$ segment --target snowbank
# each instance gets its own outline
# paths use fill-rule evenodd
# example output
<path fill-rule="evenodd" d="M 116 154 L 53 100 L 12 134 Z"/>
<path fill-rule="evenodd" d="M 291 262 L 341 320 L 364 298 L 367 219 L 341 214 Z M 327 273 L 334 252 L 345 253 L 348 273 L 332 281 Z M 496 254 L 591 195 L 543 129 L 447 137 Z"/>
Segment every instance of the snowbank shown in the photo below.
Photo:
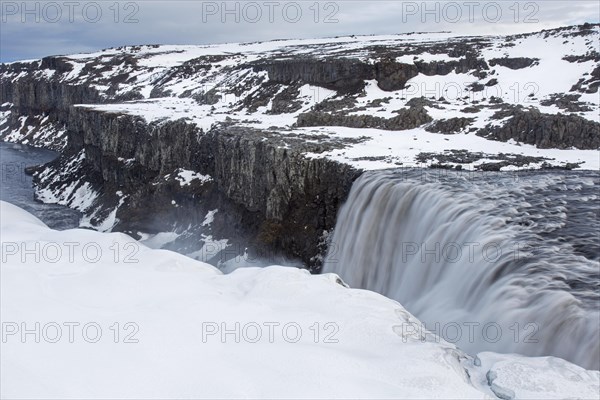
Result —
<path fill-rule="evenodd" d="M 1 288 L 2 341 L 1 346 L 1 394 L 3 398 L 249 398 L 416 398 L 494 398 L 494 390 L 525 397 L 597 397 L 600 375 L 552 358 L 533 359 L 490 354 L 475 360 L 431 334 L 422 335 L 414 328 L 418 322 L 398 303 L 372 292 L 345 288 L 334 274 L 314 276 L 303 270 L 281 267 L 243 268 L 226 276 L 211 266 L 168 251 L 150 249 L 123 234 L 109 234 L 86 230 L 54 231 L 20 208 L 0 201 L 2 245 Z M 532 378 L 531 386 L 517 381 L 524 376 L 511 374 L 510 362 L 518 362 Z M 539 377 L 548 373 L 552 383 Z"/>

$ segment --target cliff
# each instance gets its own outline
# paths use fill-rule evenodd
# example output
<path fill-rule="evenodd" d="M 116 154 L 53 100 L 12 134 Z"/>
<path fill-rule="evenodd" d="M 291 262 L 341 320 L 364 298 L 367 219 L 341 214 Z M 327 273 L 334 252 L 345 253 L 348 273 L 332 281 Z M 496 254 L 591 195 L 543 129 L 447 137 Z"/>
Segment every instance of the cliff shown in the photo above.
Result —
<path fill-rule="evenodd" d="M 217 263 L 248 252 L 252 258 L 264 259 L 280 255 L 297 258 L 312 268 L 319 268 L 323 232 L 333 229 L 338 208 L 347 196 L 353 181 L 361 173 L 351 166 L 322 158 L 309 158 L 304 155 L 307 151 L 320 152 L 331 147 L 323 144 L 310 144 L 299 138 L 284 141 L 272 132 L 223 125 L 206 132 L 182 120 L 150 125 L 136 116 L 106 113 L 76 106 L 70 116 L 67 147 L 61 157 L 34 176 L 38 185 L 58 195 L 52 200 L 76 206 L 79 188 L 95 193 L 82 210 L 89 213 L 91 226 L 100 226 L 115 210 L 113 230 L 122 231 L 139 238 L 138 232 L 153 233 L 164 231 L 167 227 L 181 232 L 186 230 L 191 238 L 176 245 L 175 250 L 191 252 L 206 244 L 209 229 L 211 237 L 229 238 L 227 251 L 202 254 L 207 261 Z M 204 181 L 196 180 L 187 185 L 176 179 L 179 171 L 191 171 L 211 178 Z M 208 213 L 218 208 L 210 227 L 199 229 Z M 69 183 L 69 190 L 64 191 L 65 183 Z M 72 160 L 81 160 L 75 167 Z"/>

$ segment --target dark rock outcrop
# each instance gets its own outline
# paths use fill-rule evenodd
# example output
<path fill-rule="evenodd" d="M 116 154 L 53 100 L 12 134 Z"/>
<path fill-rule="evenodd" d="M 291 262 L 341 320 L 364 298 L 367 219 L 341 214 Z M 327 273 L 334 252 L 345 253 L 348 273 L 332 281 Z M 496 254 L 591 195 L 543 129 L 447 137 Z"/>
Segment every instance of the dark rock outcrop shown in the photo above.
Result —
<path fill-rule="evenodd" d="M 416 61 L 415 64 L 419 72 L 429 76 L 438 75 L 446 75 L 453 71 L 458 74 L 465 73 L 474 70 L 485 70 L 489 69 L 488 65 L 485 60 L 472 55 L 466 57 L 458 60 L 448 61 L 424 62 Z"/>
<path fill-rule="evenodd" d="M 580 95 L 572 94 L 554 94 L 550 95 L 548 99 L 542 100 L 540 102 L 541 105 L 546 106 L 556 105 L 559 108 L 569 112 L 583 112 L 592 111 L 592 108 L 588 105 L 579 101 Z"/>
<path fill-rule="evenodd" d="M 514 70 L 526 68 L 534 65 L 539 62 L 539 59 L 529 58 L 524 57 L 512 58 L 507 57 L 503 58 L 489 59 L 489 65 L 493 67 L 497 65 L 503 66 Z"/>
<path fill-rule="evenodd" d="M 600 64 L 594 68 L 589 77 L 590 78 L 581 78 L 571 89 L 571 91 L 575 91 L 583 93 L 597 93 L 600 88 Z"/>
<path fill-rule="evenodd" d="M 457 133 L 461 131 L 471 125 L 474 120 L 473 118 L 457 117 L 443 120 L 438 120 L 433 123 L 425 128 L 427 131 L 437 133 L 448 134 L 452 134 Z"/>
<path fill-rule="evenodd" d="M 67 84 L 53 80 L 47 80 L 28 77 L 23 77 L 13 82 L 4 80 L 0 86 L 0 103 L 9 102 L 13 104 L 14 110 L 22 115 L 29 115 L 33 116 L 42 113 L 51 113 L 58 118 L 64 120 L 68 119 L 69 109 L 72 104 L 96 103 L 103 103 L 104 99 L 95 88 L 84 85 L 75 85 Z"/>
<path fill-rule="evenodd" d="M 522 143 L 535 145 L 540 148 L 554 148 L 565 149 L 573 147 L 579 149 L 600 149 L 600 123 L 588 120 L 577 115 L 551 114 L 544 114 L 536 109 L 525 109 L 521 107 L 514 107 L 497 112 L 493 117 L 497 119 L 512 117 L 501 126 L 489 126 L 479 131 L 477 135 L 496 140 L 505 141 L 512 139 Z"/>
<path fill-rule="evenodd" d="M 291 84 L 302 82 L 320 86 L 343 93 L 355 93 L 364 88 L 364 80 L 376 79 L 380 88 L 387 91 L 399 90 L 405 87 L 407 81 L 419 73 L 415 65 L 398 63 L 389 59 L 384 59 L 372 65 L 355 59 L 339 58 L 341 59 L 306 59 L 278 60 L 267 62 L 262 61 L 254 64 L 253 68 L 258 71 L 263 70 L 268 72 L 270 81 L 285 84 Z"/>
<path fill-rule="evenodd" d="M 157 124 L 147 124 L 139 117 L 106 113 L 79 107 L 73 109 L 69 126 L 69 146 L 61 157 L 50 165 L 44 177 L 60 176 L 54 182 L 88 184 L 102 194 L 93 211 L 99 221 L 115 208 L 121 197 L 126 199 L 118 209 L 116 216 L 119 222 L 114 229 L 135 235 L 137 231 L 153 233 L 184 220 L 186 225 L 200 225 L 207 212 L 217 206 L 220 211 L 215 218 L 211 233 L 216 237 L 225 237 L 234 243 L 244 243 L 254 254 L 277 253 L 300 259 L 310 268 L 319 269 L 320 236 L 334 227 L 338 208 L 345 199 L 353 182 L 361 172 L 347 165 L 324 159 L 307 158 L 302 153 L 306 151 L 318 152 L 328 150 L 326 145 L 308 144 L 301 138 L 285 140 L 275 133 L 239 127 L 220 126 L 206 133 L 182 120 Z M 165 179 L 166 175 L 173 174 L 181 168 L 212 176 L 212 182 L 182 188 L 177 181 Z M 84 151 L 85 157 L 76 172 L 65 167 Z M 239 255 L 245 248 L 233 248 L 228 256 Z M 40 175 L 36 175 L 36 183 L 42 184 Z M 225 259 L 203 261 L 219 262 Z"/>
<path fill-rule="evenodd" d="M 334 59 L 328 60 L 310 59 L 294 60 L 278 60 L 274 61 L 257 63 L 253 66 L 256 71 L 267 71 L 270 80 L 277 83 L 288 84 L 292 84 L 298 82 L 303 82 L 345 92 L 355 92 L 364 88 L 364 80 L 369 79 L 373 76 L 373 67 L 357 60 L 347 59 Z"/>
<path fill-rule="evenodd" d="M 311 111 L 300 115 L 297 120 L 297 126 L 301 127 L 324 126 L 341 126 L 355 128 L 374 128 L 388 130 L 402 130 L 411 129 L 432 121 L 426 110 L 421 106 L 414 106 L 395 111 L 398 115 L 391 118 L 385 118 L 368 115 L 349 115 L 342 113 L 331 113 Z"/>
<path fill-rule="evenodd" d="M 401 90 L 405 87 L 408 80 L 418 75 L 418 68 L 411 64 L 401 64 L 389 59 L 385 59 L 375 64 L 375 79 L 378 81 L 378 85 L 382 90 L 389 91 Z"/>

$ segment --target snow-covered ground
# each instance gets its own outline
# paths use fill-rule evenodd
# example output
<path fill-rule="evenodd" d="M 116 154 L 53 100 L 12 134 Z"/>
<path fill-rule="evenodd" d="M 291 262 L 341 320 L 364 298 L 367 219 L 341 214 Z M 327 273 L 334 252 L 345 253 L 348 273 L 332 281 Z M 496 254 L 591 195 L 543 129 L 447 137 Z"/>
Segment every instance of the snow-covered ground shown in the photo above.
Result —
<path fill-rule="evenodd" d="M 169 251 L 151 249 L 122 234 L 81 230 L 55 231 L 18 207 L 1 201 L 2 262 L 0 271 L 2 332 L 0 385 L 2 398 L 342 398 L 570 398 L 598 398 L 600 375 L 555 358 L 533 358 L 485 353 L 474 359 L 434 335 L 420 330 L 420 323 L 396 302 L 372 292 L 347 288 L 332 274 L 314 276 L 303 270 L 283 267 L 247 268 L 225 275 L 213 267 Z"/>
<path fill-rule="evenodd" d="M 375 129 L 363 129 L 343 127 L 322 127 L 318 128 L 303 128 L 293 132 L 326 134 L 333 137 L 358 139 L 366 137 L 368 139 L 344 148 L 318 154 L 308 154 L 312 157 L 325 157 L 349 164 L 365 170 L 377 170 L 398 167 L 408 168 L 415 167 L 427 167 L 432 161 L 420 162 L 416 157 L 423 152 L 440 153 L 465 150 L 475 153 L 480 152 L 487 155 L 508 154 L 537 157 L 543 157 L 549 159 L 549 164 L 574 163 L 581 163 L 581 169 L 592 170 L 600 170 L 600 154 L 599 150 L 555 149 L 540 149 L 532 145 L 517 143 L 513 140 L 507 142 L 493 141 L 472 134 L 462 133 L 451 135 L 444 135 L 428 132 L 421 128 L 399 131 L 390 131 Z M 492 160 L 483 158 L 474 162 L 461 164 L 465 170 L 472 170 L 479 165 Z M 542 162 L 529 164 L 526 168 L 539 168 Z M 518 169 L 517 167 L 510 166 L 501 168 L 505 171 Z"/>
<path fill-rule="evenodd" d="M 23 62 L 24 68 L 37 67 L 26 71 L 8 66 L 0 75 L 2 81 L 9 82 L 32 78 L 95 88 L 106 103 L 79 105 L 87 109 L 140 116 L 150 123 L 184 119 L 205 131 L 224 121 L 259 129 L 274 128 L 281 136 L 302 134 L 302 130 L 294 129 L 300 115 L 316 110 L 327 100 L 351 100 L 349 105 L 334 110 L 355 117 L 367 116 L 389 119 L 408 107 L 411 100 L 423 98 L 430 103 L 425 109 L 433 121 L 414 129 L 398 131 L 363 130 L 354 131 L 344 127 L 323 128 L 320 132 L 330 138 L 363 136 L 369 139 L 323 155 L 367 169 L 391 168 L 397 166 L 427 166 L 437 162 L 432 156 L 424 165 L 416 157 L 422 152 L 442 153 L 449 150 L 484 152 L 490 158 L 460 165 L 466 170 L 484 163 L 500 162 L 496 156 L 507 154 L 548 158 L 547 164 L 558 166 L 576 162 L 581 169 L 596 170 L 600 167 L 598 150 L 548 150 L 517 143 L 498 143 L 475 135 L 489 126 L 501 126 L 511 118 L 494 119 L 493 114 L 500 110 L 516 106 L 535 109 L 544 114 L 577 116 L 589 121 L 600 122 L 600 104 L 597 91 L 588 90 L 597 75 L 600 30 L 597 24 L 583 31 L 576 27 L 512 36 L 458 36 L 448 32 L 370 36 L 353 36 L 306 40 L 285 40 L 256 43 L 234 43 L 204 46 L 185 45 L 129 46 L 59 58 L 73 70 L 66 72 L 43 66 L 42 61 Z M 428 66 L 408 80 L 404 88 L 397 90 L 383 90 L 375 79 L 366 79 L 364 90 L 349 95 L 305 82 L 276 82 L 261 65 L 288 60 L 316 59 L 326 64 L 334 60 L 350 59 L 372 65 L 386 56 L 408 67 Z M 19 129 L 0 132 L 9 141 L 48 143 L 65 140 L 63 127 L 44 124 L 32 117 L 21 116 Z M 438 121 L 462 117 L 470 120 L 466 126 L 451 134 L 430 134 L 426 128 Z M 523 168 L 540 168 L 542 161 L 519 166 Z M 0 114 L 0 126 L 10 113 L 3 110 Z M 524 61 L 526 66 L 510 65 L 507 61 Z M 434 68 L 461 62 L 461 67 Z M 298 106 L 282 109 L 282 103 Z M 7 102 L 4 106 L 8 111 L 12 105 Z M 126 98 L 136 100 L 122 101 L 118 96 Z M 520 126 L 521 131 L 533 128 Z"/>
<path fill-rule="evenodd" d="M 543 33 L 508 39 L 503 37 L 487 36 L 481 54 L 484 60 L 523 57 L 538 60 L 529 67 L 514 70 L 500 65 L 495 66 L 487 78 L 481 79 L 471 73 L 452 73 L 429 76 L 422 73 L 409 80 L 406 88 L 394 91 L 385 91 L 379 88 L 375 80 L 367 81 L 364 93 L 356 97 L 354 109 L 348 109 L 350 115 L 369 115 L 390 119 L 412 99 L 422 97 L 430 99 L 437 105 L 426 110 L 436 120 L 458 117 L 473 118 L 472 127 L 483 128 L 490 123 L 499 124 L 490 118 L 496 112 L 490 108 L 492 98 L 510 104 L 536 108 L 547 114 L 565 113 L 555 105 L 542 105 L 552 95 L 569 93 L 579 77 L 588 75 L 597 64 L 592 60 L 574 63 L 567 61 L 564 57 L 581 55 L 598 50 L 598 43 L 591 41 L 589 36 L 571 36 L 567 33 L 547 36 Z M 336 93 L 321 87 L 306 85 L 301 89 L 299 99 L 303 100 L 303 107 L 294 113 L 270 115 L 273 102 L 252 112 L 233 106 L 260 91 L 258 86 L 241 95 L 226 94 L 227 88 L 259 78 L 268 81 L 266 74 L 248 69 L 237 72 L 244 79 L 240 82 L 226 70 L 232 65 L 230 59 L 212 66 L 216 72 L 168 80 L 164 87 L 172 93 L 169 97 L 119 104 L 85 106 L 108 112 L 121 112 L 141 116 L 149 122 L 160 120 L 186 118 L 206 131 L 216 123 L 231 118 L 254 128 L 278 127 L 283 135 L 305 133 L 292 128 L 298 116 L 326 99 L 335 98 Z M 367 137 L 371 139 L 324 155 L 366 169 L 390 168 L 399 165 L 406 167 L 427 166 L 416 159 L 420 152 L 441 152 L 449 150 L 464 150 L 494 155 L 504 153 L 548 158 L 548 164 L 580 163 L 582 169 L 596 170 L 600 168 L 600 156 L 598 151 L 539 149 L 535 146 L 489 141 L 465 130 L 454 135 L 431 134 L 422 127 L 405 131 L 386 131 L 334 127 L 321 129 L 318 133 L 336 137 Z M 372 47 L 408 48 L 412 45 L 427 46 L 438 41 L 465 39 L 460 37 L 449 38 L 445 33 L 429 33 L 423 35 L 365 36 L 315 40 L 256 43 L 244 45 L 232 44 L 200 47 L 172 46 L 140 49 L 146 67 L 158 68 L 173 67 L 196 57 L 209 55 L 232 56 L 240 63 L 275 57 L 298 55 L 311 48 L 315 49 L 314 57 L 346 56 L 373 63 Z M 432 54 L 426 52 L 416 55 L 408 54 L 398 57 L 395 61 L 409 64 L 420 62 L 452 62 L 458 59 L 445 54 Z M 221 101 L 214 105 L 200 105 L 191 99 L 179 98 L 186 92 L 205 92 L 210 89 L 221 91 Z M 579 100 L 591 108 L 576 114 L 592 121 L 600 121 L 598 94 L 579 94 Z M 483 84 L 493 79 L 499 82 L 476 93 L 469 88 L 474 84 Z M 482 159 L 474 163 L 461 165 L 468 170 L 490 160 Z M 465 113 L 463 109 L 474 104 L 481 106 L 481 110 Z M 540 162 L 529 164 L 526 168 L 540 168 Z M 383 99 L 385 103 L 377 108 L 373 102 Z M 82 61 L 86 56 L 80 55 L 71 58 Z M 88 60 L 99 54 L 89 54 Z M 435 102 L 444 97 L 444 102 Z"/>

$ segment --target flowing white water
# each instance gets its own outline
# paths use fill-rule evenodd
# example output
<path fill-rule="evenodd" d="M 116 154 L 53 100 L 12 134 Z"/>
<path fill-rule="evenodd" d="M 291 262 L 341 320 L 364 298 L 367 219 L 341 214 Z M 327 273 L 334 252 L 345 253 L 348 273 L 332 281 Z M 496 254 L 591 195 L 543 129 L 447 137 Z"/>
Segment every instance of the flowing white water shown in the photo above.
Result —
<path fill-rule="evenodd" d="M 431 172 L 386 171 L 365 174 L 355 182 L 347 202 L 341 209 L 323 271 L 336 273 L 351 286 L 373 290 L 398 300 L 430 329 L 470 352 L 491 351 L 532 355 L 554 355 L 593 369 L 600 369 L 599 301 L 600 271 L 598 248 L 599 179 L 597 173 L 556 172 L 519 175 L 496 174 L 492 177 L 475 177 L 464 172 L 438 177 Z"/>

